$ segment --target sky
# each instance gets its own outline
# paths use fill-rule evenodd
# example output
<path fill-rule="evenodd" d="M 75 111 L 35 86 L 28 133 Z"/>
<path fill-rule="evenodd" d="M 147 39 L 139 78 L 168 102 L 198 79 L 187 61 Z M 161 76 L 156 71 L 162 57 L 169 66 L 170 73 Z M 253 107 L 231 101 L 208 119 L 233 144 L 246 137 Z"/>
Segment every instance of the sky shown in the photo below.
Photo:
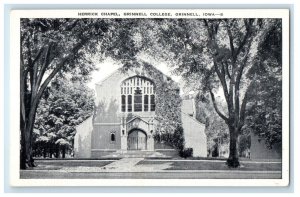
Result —
<path fill-rule="evenodd" d="M 89 88 L 95 90 L 95 84 L 101 81 L 107 77 L 115 71 L 123 65 L 121 65 L 119 64 L 110 59 L 106 59 L 101 63 L 99 63 L 96 65 L 98 69 L 98 71 L 93 71 L 92 76 L 92 80 L 87 84 Z M 165 63 L 160 63 L 156 64 L 146 60 L 146 61 L 150 63 L 154 66 L 159 70 L 165 74 L 171 77 L 174 81 L 179 82 L 180 82 L 181 77 L 179 76 L 172 75 L 171 70 Z"/>

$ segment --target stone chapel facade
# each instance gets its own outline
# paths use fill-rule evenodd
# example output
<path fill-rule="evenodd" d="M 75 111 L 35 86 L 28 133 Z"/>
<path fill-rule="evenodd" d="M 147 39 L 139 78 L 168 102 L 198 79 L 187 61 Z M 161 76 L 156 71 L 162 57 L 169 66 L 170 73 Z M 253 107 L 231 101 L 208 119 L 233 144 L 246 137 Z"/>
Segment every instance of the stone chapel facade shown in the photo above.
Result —
<path fill-rule="evenodd" d="M 156 119 L 156 110 L 158 97 L 163 97 L 157 90 L 158 84 L 162 82 L 166 84 L 168 89 L 163 91 L 173 91 L 179 94 L 179 87 L 175 82 L 151 65 L 147 64 L 141 64 L 143 65 L 129 70 L 119 69 L 103 80 L 96 84 L 96 107 L 94 116 L 89 118 L 77 127 L 77 131 L 74 142 L 74 147 L 75 157 L 82 158 L 97 158 L 124 154 L 131 151 L 152 152 L 159 152 L 167 155 L 171 155 L 177 152 L 172 147 L 159 145 L 155 142 L 154 137 L 155 132 L 158 128 L 159 123 Z M 204 125 L 195 119 L 195 108 L 192 101 L 182 101 L 181 118 L 185 139 L 185 146 L 193 148 L 194 156 L 198 156 L 207 157 L 207 144 Z"/>

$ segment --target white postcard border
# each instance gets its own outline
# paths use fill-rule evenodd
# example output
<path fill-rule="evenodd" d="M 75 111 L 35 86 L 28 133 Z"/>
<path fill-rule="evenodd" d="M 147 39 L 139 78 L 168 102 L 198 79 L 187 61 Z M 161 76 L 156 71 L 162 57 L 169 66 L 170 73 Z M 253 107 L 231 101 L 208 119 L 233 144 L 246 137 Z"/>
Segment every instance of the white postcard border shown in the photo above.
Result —
<path fill-rule="evenodd" d="M 103 10 L 99 9 L 95 10 L 90 9 L 86 10 L 12 10 L 10 18 L 10 96 L 10 146 L 9 155 L 10 185 L 13 186 L 102 186 L 287 186 L 289 183 L 289 164 L 290 160 L 289 155 L 289 87 L 289 9 L 107 9 Z M 282 105 L 283 109 L 282 124 L 283 131 L 282 145 L 283 149 L 282 156 L 282 179 L 79 179 L 20 179 L 19 160 L 20 149 L 19 118 L 20 94 L 19 96 L 20 82 L 19 76 L 20 72 L 19 68 L 20 62 L 20 18 L 113 18 L 200 18 L 198 16 L 194 16 L 184 17 L 175 15 L 180 12 L 187 13 L 223 13 L 223 16 L 208 16 L 202 15 L 201 18 L 282 18 L 282 40 L 283 64 L 282 73 L 283 78 L 282 91 Z M 146 17 L 140 16 L 141 17 L 121 16 L 114 17 L 110 16 L 79 16 L 77 12 L 116 12 L 120 13 L 129 12 L 145 12 L 150 14 Z M 164 12 L 171 13 L 172 16 L 148 16 L 152 13 L 162 13 Z"/>

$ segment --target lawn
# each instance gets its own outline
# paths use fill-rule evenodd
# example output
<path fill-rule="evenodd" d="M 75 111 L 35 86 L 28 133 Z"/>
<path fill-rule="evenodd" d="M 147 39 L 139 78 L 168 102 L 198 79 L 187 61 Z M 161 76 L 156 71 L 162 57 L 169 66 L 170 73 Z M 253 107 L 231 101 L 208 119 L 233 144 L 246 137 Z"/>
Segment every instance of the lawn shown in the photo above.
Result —
<path fill-rule="evenodd" d="M 166 169 L 167 170 L 233 170 L 254 171 L 281 171 L 281 163 L 255 163 L 241 162 L 241 166 L 238 168 L 230 168 L 225 164 L 225 160 L 224 162 L 220 161 L 193 161 L 189 160 L 191 161 L 171 161 L 172 163 L 170 168 Z M 170 163 L 170 161 L 162 161 L 148 160 L 144 160 L 140 162 L 136 165 L 146 165 L 157 164 Z"/>
<path fill-rule="evenodd" d="M 83 161 L 77 160 L 36 160 L 35 162 L 37 166 L 38 167 L 31 168 L 34 170 L 58 170 L 63 168 L 64 167 L 102 167 L 113 162 L 114 161 L 108 160 L 110 161 L 96 160 L 91 160 L 93 161 L 87 160 L 81 160 Z"/>

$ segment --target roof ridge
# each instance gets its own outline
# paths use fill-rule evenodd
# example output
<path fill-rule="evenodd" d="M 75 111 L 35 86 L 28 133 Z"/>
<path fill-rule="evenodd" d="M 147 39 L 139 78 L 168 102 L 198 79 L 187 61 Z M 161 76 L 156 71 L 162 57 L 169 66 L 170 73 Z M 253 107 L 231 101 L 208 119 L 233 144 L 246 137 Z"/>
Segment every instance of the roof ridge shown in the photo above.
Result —
<path fill-rule="evenodd" d="M 195 118 L 183 112 L 180 112 L 183 114 L 193 120 L 197 123 L 205 126 L 206 125 L 202 123 Z"/>
<path fill-rule="evenodd" d="M 119 68 L 114 71 L 106 77 L 100 81 L 95 83 L 95 85 L 100 85 L 114 74 L 120 70 L 123 66 Z"/>

